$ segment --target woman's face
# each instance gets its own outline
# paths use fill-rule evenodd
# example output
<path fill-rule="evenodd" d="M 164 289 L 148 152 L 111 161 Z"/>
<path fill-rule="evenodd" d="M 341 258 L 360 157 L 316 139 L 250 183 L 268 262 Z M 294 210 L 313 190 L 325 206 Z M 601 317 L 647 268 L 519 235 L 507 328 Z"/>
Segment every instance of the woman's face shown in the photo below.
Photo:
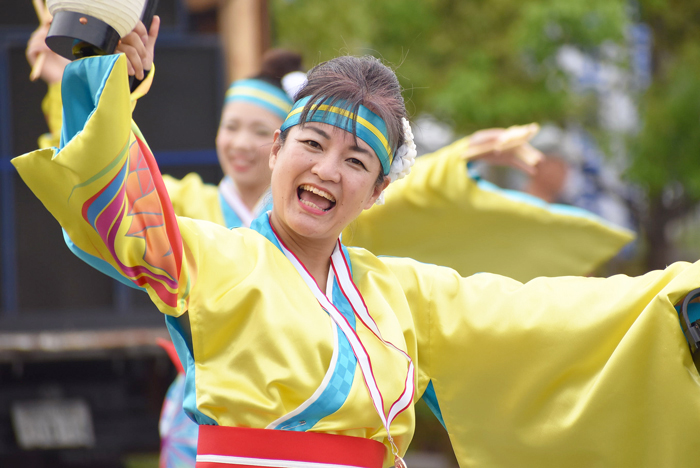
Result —
<path fill-rule="evenodd" d="M 284 229 L 306 238 L 327 239 L 337 239 L 343 229 L 365 209 L 370 208 L 389 182 L 387 178 L 381 185 L 376 183 L 381 170 L 381 165 L 375 153 L 367 143 L 347 132 L 329 124 L 309 122 L 302 126 L 297 125 L 289 129 L 285 143 L 280 145 L 277 132 L 270 156 L 270 166 L 272 170 L 273 222 Z"/>
<path fill-rule="evenodd" d="M 268 161 L 274 133 L 280 127 L 283 122 L 278 116 L 254 104 L 241 101 L 234 101 L 225 105 L 216 139 L 216 146 L 218 158 L 224 174 L 232 178 L 241 191 L 252 190 L 269 187 L 271 174 Z"/>

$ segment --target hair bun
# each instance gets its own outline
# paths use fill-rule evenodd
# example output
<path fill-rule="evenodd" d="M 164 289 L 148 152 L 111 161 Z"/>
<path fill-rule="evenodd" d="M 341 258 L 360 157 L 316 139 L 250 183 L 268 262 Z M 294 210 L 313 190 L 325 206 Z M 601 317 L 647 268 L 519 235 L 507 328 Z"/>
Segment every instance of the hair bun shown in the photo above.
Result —
<path fill-rule="evenodd" d="M 302 66 L 302 58 L 300 54 L 286 49 L 271 49 L 263 54 L 260 72 L 255 78 L 264 79 L 280 87 L 282 78 L 289 73 L 296 71 L 303 71 Z"/>

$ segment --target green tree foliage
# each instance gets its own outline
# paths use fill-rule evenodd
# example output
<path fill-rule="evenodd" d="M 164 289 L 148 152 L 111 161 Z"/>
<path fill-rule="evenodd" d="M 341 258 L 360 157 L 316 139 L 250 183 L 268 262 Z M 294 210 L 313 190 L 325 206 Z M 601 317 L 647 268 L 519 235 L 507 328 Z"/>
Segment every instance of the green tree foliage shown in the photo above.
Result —
<path fill-rule="evenodd" d="M 622 40 L 625 23 L 624 0 L 589 0 L 583 3 L 566 0 L 531 0 L 524 2 L 513 0 L 357 0 L 341 4 L 320 0 L 275 0 L 272 5 L 276 45 L 300 50 L 311 65 L 344 53 L 376 55 L 395 67 L 406 92 L 410 114 L 429 113 L 453 122 L 460 131 L 467 132 L 480 128 L 538 121 L 561 121 L 581 111 L 576 97 L 566 92 L 562 77 L 553 77 L 553 55 L 561 44 L 572 44 L 588 50 L 606 41 Z"/>
<path fill-rule="evenodd" d="M 632 157 L 627 175 L 630 180 L 640 185 L 647 195 L 648 208 L 642 212 L 641 218 L 649 244 L 647 263 L 651 268 L 661 268 L 669 263 L 671 250 L 667 227 L 673 222 L 690 214 L 700 201 L 700 89 L 700 27 L 700 2 L 686 0 L 642 0 L 640 4 L 641 20 L 650 26 L 653 32 L 653 84 L 642 97 L 640 105 L 642 118 L 642 129 L 631 141 Z"/>
<path fill-rule="evenodd" d="M 680 183 L 684 188 L 685 195 L 694 202 L 700 199 L 700 44 L 691 44 L 678 51 L 673 60 L 664 67 L 663 73 L 658 73 L 653 84 L 643 98 L 642 104 L 644 121 L 641 131 L 633 138 L 632 149 L 635 157 L 628 172 L 629 178 L 644 185 L 650 197 L 660 197 L 669 184 Z"/>
<path fill-rule="evenodd" d="M 641 4 L 642 21 L 650 25 L 654 35 L 653 64 L 653 84 L 643 98 L 641 105 L 643 116 L 643 127 L 633 143 L 635 157 L 629 172 L 630 178 L 645 185 L 651 197 L 659 197 L 669 184 L 680 183 L 684 188 L 685 195 L 694 202 L 700 200 L 700 135 L 698 129 L 700 122 L 700 48 L 700 3 L 680 0 L 644 0 Z"/>

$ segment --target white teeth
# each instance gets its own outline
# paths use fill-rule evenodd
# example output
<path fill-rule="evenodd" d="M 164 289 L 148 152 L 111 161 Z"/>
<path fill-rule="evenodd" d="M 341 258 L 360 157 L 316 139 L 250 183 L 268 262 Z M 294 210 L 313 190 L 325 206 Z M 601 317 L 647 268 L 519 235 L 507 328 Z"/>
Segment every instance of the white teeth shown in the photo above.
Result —
<path fill-rule="evenodd" d="M 334 197 L 329 193 L 316 188 L 310 185 L 306 184 L 303 184 L 299 187 L 302 189 L 316 194 L 331 201 L 331 202 L 335 202 L 336 201 Z"/>
<path fill-rule="evenodd" d="M 302 199 L 300 199 L 301 203 L 302 203 L 310 207 L 323 211 L 326 211 L 324 210 L 323 210 L 319 207 L 313 203 Z"/>

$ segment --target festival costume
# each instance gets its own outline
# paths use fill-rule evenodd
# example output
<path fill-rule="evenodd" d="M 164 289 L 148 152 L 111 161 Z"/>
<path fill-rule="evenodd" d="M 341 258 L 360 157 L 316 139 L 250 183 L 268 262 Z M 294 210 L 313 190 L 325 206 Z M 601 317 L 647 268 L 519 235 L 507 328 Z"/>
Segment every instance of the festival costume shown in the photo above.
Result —
<path fill-rule="evenodd" d="M 58 147 L 60 143 L 60 135 L 62 120 L 62 111 L 61 88 L 60 82 L 48 84 L 48 90 L 46 95 L 42 101 L 42 110 L 49 128 L 49 132 L 41 135 L 38 139 L 38 148 Z"/>
<path fill-rule="evenodd" d="M 461 466 L 693 466 L 700 427 L 700 377 L 692 362 L 674 307 L 700 280 L 700 264 L 677 263 L 637 278 L 539 278 L 526 284 L 490 273 L 461 278 L 454 270 L 400 258 L 378 258 L 366 250 L 338 245 L 336 253 L 346 260 L 351 279 L 384 339 L 409 355 L 415 370 L 414 401 L 423 395 L 445 425 Z M 334 434 L 376 440 L 387 445 L 385 466 L 393 462 L 384 427 L 373 406 L 356 354 L 347 350 L 350 345 L 283 250 L 264 214 L 248 228 L 229 230 L 211 223 L 175 216 L 151 153 L 136 126 L 131 125 L 125 58 L 119 55 L 80 60 L 69 65 L 64 76 L 64 134 L 61 150 L 39 150 L 12 160 L 24 180 L 61 224 L 76 247 L 95 259 L 94 265 L 144 289 L 162 312 L 178 319 L 170 332 L 187 369 L 185 407 L 200 424 Z M 406 357 L 383 343 L 353 311 L 335 268 L 323 290 L 359 337 L 372 361 L 373 371 L 384 399 L 384 410 L 405 393 Z M 414 409 L 410 406 L 391 423 L 391 435 L 403 455 L 413 434 Z"/>
<path fill-rule="evenodd" d="M 190 468 L 195 466 L 198 432 L 199 426 L 192 421 L 182 409 L 182 404 L 186 387 L 184 370 L 179 363 L 179 359 L 176 354 L 172 358 L 178 369 L 177 376 L 168 389 L 164 400 L 159 423 L 159 432 L 161 436 L 161 452 L 159 462 L 160 468 Z M 165 346 L 173 344 L 168 341 Z"/>
<path fill-rule="evenodd" d="M 253 219 L 271 208 L 271 196 L 268 189 L 263 195 L 252 211 L 245 206 L 242 201 L 235 185 L 230 177 L 224 177 L 218 186 L 204 183 L 199 175 L 195 173 L 189 173 L 182 179 L 176 179 L 167 175 L 162 176 L 176 215 L 210 221 L 229 228 L 243 227 L 249 227 Z"/>

